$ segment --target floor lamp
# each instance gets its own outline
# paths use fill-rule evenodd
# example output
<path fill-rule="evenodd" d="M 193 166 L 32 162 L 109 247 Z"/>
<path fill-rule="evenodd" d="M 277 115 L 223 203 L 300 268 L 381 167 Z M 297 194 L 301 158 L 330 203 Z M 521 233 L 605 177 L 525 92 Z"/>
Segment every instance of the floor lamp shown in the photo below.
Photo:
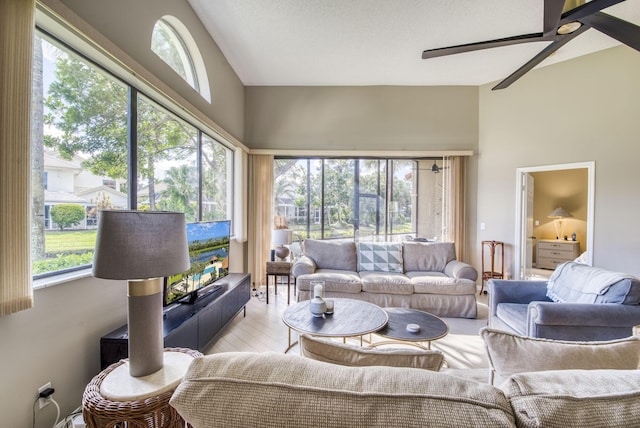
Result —
<path fill-rule="evenodd" d="M 163 277 L 174 275 L 189 270 L 189 260 L 184 213 L 156 211 L 101 210 L 99 216 L 99 221 L 93 265 L 93 276 L 97 278 L 128 281 L 128 328 L 129 374 L 134 377 L 142 377 L 153 373 L 163 368 L 163 316 L 162 311 Z"/>

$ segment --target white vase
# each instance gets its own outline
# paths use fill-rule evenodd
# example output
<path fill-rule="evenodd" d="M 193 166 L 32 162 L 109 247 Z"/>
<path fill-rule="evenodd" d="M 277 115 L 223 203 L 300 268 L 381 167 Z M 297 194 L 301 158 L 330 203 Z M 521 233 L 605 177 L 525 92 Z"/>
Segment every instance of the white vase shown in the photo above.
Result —
<path fill-rule="evenodd" d="M 325 302 L 322 298 L 316 297 L 309 301 L 309 309 L 313 316 L 316 317 L 322 317 L 324 314 L 326 310 L 326 304 Z"/>

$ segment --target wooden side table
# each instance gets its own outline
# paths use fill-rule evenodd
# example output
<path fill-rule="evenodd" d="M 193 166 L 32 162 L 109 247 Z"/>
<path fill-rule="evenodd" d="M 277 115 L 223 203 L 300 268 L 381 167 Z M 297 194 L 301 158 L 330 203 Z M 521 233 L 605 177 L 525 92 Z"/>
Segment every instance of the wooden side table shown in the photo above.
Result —
<path fill-rule="evenodd" d="M 292 263 L 285 261 L 268 261 L 266 268 L 266 303 L 269 304 L 269 277 L 272 276 L 274 277 L 274 294 L 277 294 L 277 287 L 278 277 L 286 277 L 287 281 L 287 303 L 290 304 L 290 293 L 291 273 Z M 295 287 L 294 292 L 295 294 Z"/>
<path fill-rule="evenodd" d="M 486 293 L 485 286 L 485 282 L 490 279 L 504 279 L 504 243 L 500 241 L 492 241 L 482 241 L 482 282 L 481 289 L 479 294 Z M 487 249 L 490 261 L 490 265 L 485 268 L 485 249 Z M 500 252 L 501 261 L 498 269 L 496 265 L 496 250 Z"/>
<path fill-rule="evenodd" d="M 200 352 L 184 348 L 166 348 L 164 354 L 164 365 L 162 369 L 150 375 L 136 378 L 129 375 L 128 360 L 122 360 L 111 365 L 94 377 L 83 392 L 82 411 L 87 428 L 109 428 L 119 426 L 125 426 L 131 428 L 185 428 L 185 422 L 174 408 L 170 406 L 169 401 L 174 391 L 184 376 L 189 365 L 194 358 L 202 356 Z"/>

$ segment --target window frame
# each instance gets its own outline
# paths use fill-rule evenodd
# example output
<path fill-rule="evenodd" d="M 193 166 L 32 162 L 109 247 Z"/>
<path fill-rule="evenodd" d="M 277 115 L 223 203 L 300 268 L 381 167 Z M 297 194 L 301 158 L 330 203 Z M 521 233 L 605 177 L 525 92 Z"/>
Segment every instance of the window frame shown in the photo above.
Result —
<path fill-rule="evenodd" d="M 225 199 L 229 207 L 227 212 L 232 223 L 232 236 L 235 236 L 235 229 L 242 226 L 237 225 L 235 189 L 238 184 L 234 170 L 239 149 L 227 141 L 216 131 L 208 127 L 194 115 L 175 102 L 169 102 L 165 95 L 159 91 L 155 92 L 148 86 L 144 88 L 139 77 L 134 74 L 123 65 L 118 63 L 114 65 L 113 61 L 102 63 L 95 56 L 91 48 L 87 48 L 86 43 L 78 42 L 76 37 L 63 37 L 64 31 L 51 31 L 51 24 L 43 13 L 38 9 L 34 31 L 38 33 L 42 39 L 62 50 L 76 56 L 86 63 L 125 85 L 131 92 L 142 95 L 160 106 L 170 114 L 197 130 L 198 138 L 198 179 L 201 180 L 200 155 L 201 143 L 203 135 L 228 151 L 226 158 L 227 172 L 226 177 L 227 182 Z M 90 264 L 33 275 L 33 289 L 46 287 L 84 277 L 90 276 Z M 129 179 L 129 209 L 136 209 L 135 192 L 131 190 L 137 188 L 137 181 Z M 128 165 L 129 175 L 136 169 L 131 166 L 135 163 L 129 155 Z M 201 221 L 202 216 L 201 204 L 199 207 L 196 221 Z M 138 147 L 135 143 L 128 147 L 129 154 Z M 201 199 L 202 189 L 199 185 L 197 198 Z M 137 128 L 135 123 L 127 125 L 133 129 Z M 127 102 L 131 108 L 131 98 Z M 62 30 L 60 27 L 53 27 L 57 30 Z M 131 119 L 130 111 L 127 116 Z"/>
<path fill-rule="evenodd" d="M 377 189 L 380 193 L 381 187 L 380 179 L 384 179 L 384 195 L 379 194 L 375 204 L 380 205 L 380 200 L 384 201 L 383 225 L 376 222 L 376 237 L 382 237 L 386 240 L 409 235 L 416 235 L 418 231 L 418 221 L 419 217 L 417 196 L 419 183 L 416 177 L 412 183 L 413 188 L 412 195 L 416 195 L 411 222 L 411 232 L 393 232 L 392 225 L 392 219 L 390 215 L 390 204 L 393 200 L 393 184 L 395 179 L 392 169 L 394 162 L 401 161 L 408 161 L 416 163 L 411 170 L 419 173 L 418 162 L 425 158 L 403 157 L 381 157 L 359 156 L 346 157 L 334 156 L 297 156 L 275 155 L 274 160 L 274 168 L 277 161 L 286 160 L 306 161 L 306 183 L 305 205 L 301 207 L 295 207 L 305 210 L 306 220 L 304 230 L 302 230 L 303 238 L 311 237 L 311 223 L 316 222 L 315 215 L 319 213 L 320 235 L 319 239 L 357 239 L 360 228 L 360 219 L 353 219 L 353 234 L 339 237 L 327 237 L 325 223 L 325 194 L 326 190 L 325 175 L 326 161 L 345 160 L 353 162 L 352 168 L 354 175 L 353 186 L 351 190 L 351 197 L 354 201 L 362 196 L 373 196 L 368 193 L 360 193 L 360 182 L 359 165 L 361 161 L 378 161 L 377 170 Z M 319 209 L 311 206 L 311 191 L 310 178 L 312 174 L 310 170 L 313 161 L 320 161 L 320 197 L 321 205 Z M 276 196 L 274 193 L 274 215 L 278 214 L 276 201 Z M 357 210 L 354 206 L 354 216 Z"/>

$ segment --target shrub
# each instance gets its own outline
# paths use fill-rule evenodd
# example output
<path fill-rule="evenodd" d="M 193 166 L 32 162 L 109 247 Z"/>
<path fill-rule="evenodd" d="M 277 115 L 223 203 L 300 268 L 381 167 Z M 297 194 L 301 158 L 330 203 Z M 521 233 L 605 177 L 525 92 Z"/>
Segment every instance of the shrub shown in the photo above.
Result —
<path fill-rule="evenodd" d="M 52 207 L 50 211 L 52 220 L 62 231 L 66 227 L 68 227 L 79 224 L 85 217 L 85 208 L 77 204 L 59 204 Z"/>
<path fill-rule="evenodd" d="M 38 260 L 35 260 L 32 265 L 32 274 L 35 275 L 43 273 L 53 272 L 65 269 L 91 264 L 93 261 L 93 251 L 82 254 L 63 254 L 59 255 L 55 258 L 51 258 Z"/>

